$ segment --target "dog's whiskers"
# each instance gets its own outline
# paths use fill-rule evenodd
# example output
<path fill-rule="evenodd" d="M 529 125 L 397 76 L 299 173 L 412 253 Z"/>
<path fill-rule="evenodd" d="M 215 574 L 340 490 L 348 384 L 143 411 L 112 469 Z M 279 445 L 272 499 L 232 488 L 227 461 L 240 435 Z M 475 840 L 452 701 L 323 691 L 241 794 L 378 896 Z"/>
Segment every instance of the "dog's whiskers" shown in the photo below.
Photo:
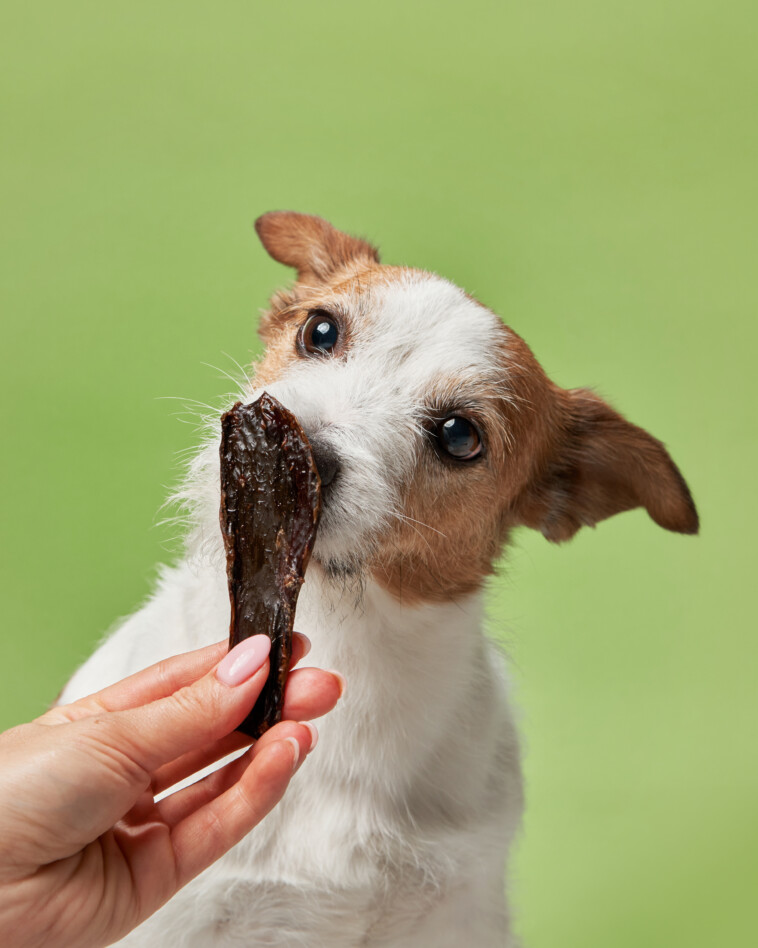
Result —
<path fill-rule="evenodd" d="M 221 353 L 232 362 L 240 372 L 247 383 L 252 388 L 253 386 L 253 382 L 252 378 L 245 367 L 240 364 L 237 359 L 224 351 Z"/>
<path fill-rule="evenodd" d="M 186 406 L 194 405 L 204 409 L 211 415 L 215 416 L 219 414 L 223 409 L 195 399 L 179 396 L 156 396 L 157 400 L 173 400 L 182 402 Z M 193 411 L 189 407 L 187 411 Z"/>
<path fill-rule="evenodd" d="M 443 538 L 447 539 L 447 535 L 428 524 L 410 517 L 407 515 L 397 512 L 393 512 L 393 516 L 405 522 L 416 524 L 433 531 Z"/>
<path fill-rule="evenodd" d="M 239 393 L 233 397 L 243 397 L 243 391 L 244 387 L 240 379 L 235 377 L 222 368 L 211 363 L 203 362 L 201 364 L 220 373 L 221 376 L 232 382 Z M 249 383 L 250 381 L 243 369 L 243 374 Z"/>

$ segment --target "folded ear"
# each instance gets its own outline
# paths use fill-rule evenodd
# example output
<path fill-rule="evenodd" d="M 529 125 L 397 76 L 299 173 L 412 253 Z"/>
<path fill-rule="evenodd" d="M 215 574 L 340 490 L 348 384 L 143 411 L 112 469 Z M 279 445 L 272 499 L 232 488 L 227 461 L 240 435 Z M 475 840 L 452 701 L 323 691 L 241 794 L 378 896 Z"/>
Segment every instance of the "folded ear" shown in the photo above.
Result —
<path fill-rule="evenodd" d="M 378 250 L 366 242 L 337 230 L 323 218 L 287 211 L 275 211 L 261 215 L 254 224 L 263 245 L 270 255 L 279 262 L 297 269 L 299 280 L 311 278 L 323 279 L 339 268 L 352 262 L 379 262 Z"/>
<path fill-rule="evenodd" d="M 601 399 L 587 389 L 561 392 L 564 408 L 561 428 L 556 439 L 556 449 L 543 474 L 527 491 L 520 506 L 520 522 L 540 530 L 551 541 L 558 542 L 569 539 L 583 526 L 590 526 L 617 513 L 642 506 L 655 522 L 667 530 L 694 535 L 699 529 L 698 515 L 687 484 L 662 443 L 640 428 L 628 422 Z"/>

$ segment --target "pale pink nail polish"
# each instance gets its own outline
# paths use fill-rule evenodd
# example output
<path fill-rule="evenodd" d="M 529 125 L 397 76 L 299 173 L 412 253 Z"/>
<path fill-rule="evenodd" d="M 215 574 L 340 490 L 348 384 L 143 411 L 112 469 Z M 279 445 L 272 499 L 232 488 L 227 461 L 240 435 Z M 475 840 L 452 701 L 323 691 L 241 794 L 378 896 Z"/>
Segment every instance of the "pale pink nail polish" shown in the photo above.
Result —
<path fill-rule="evenodd" d="M 239 685 L 248 680 L 263 665 L 269 654 L 271 645 L 270 639 L 265 635 L 255 635 L 236 645 L 217 666 L 216 673 L 218 680 L 227 685 L 234 686 Z"/>
<path fill-rule="evenodd" d="M 316 746 L 318 742 L 319 736 L 318 731 L 316 727 L 312 722 L 308 721 L 301 721 L 300 724 L 305 727 L 310 731 L 311 735 L 311 741 L 309 751 L 312 751 Z"/>
<path fill-rule="evenodd" d="M 342 674 L 331 669 L 330 672 L 338 681 L 340 688 L 340 698 L 345 694 L 347 682 Z"/>
<path fill-rule="evenodd" d="M 300 756 L 300 749 L 298 741 L 293 737 L 288 737 L 283 740 L 292 744 L 294 751 L 294 757 L 292 765 L 293 772 L 297 766 Z"/>
<path fill-rule="evenodd" d="M 303 657 L 307 656 L 311 650 L 312 644 L 310 640 L 306 635 L 302 633 L 296 632 L 295 634 L 299 636 L 302 641 L 303 647 Z"/>

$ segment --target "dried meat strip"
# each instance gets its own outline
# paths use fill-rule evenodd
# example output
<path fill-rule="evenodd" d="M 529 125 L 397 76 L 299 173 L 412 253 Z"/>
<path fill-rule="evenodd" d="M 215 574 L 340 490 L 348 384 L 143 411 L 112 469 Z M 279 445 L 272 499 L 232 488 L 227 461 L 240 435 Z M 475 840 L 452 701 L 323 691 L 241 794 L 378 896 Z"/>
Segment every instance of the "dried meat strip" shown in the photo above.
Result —
<path fill-rule="evenodd" d="M 320 479 L 308 440 L 296 418 L 273 397 L 264 392 L 258 400 L 246 406 L 238 402 L 222 416 L 220 521 L 225 548 L 231 612 L 229 648 L 255 634 L 267 634 L 272 640 L 269 677 L 256 704 L 239 729 L 255 738 L 281 719 L 284 688 L 290 663 L 292 635 L 296 603 L 314 543 L 320 511 Z"/>

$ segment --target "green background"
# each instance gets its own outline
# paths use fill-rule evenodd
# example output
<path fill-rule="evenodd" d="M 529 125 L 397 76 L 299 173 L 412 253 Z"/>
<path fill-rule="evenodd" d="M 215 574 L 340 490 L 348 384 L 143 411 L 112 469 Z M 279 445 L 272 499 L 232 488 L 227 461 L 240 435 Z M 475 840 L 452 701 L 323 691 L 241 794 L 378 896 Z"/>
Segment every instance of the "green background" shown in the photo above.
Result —
<path fill-rule="evenodd" d="M 0 17 L 2 71 L 0 280 L 2 447 L 2 677 L 0 725 L 9 726 L 41 711 L 109 625 L 148 595 L 158 562 L 176 554 L 176 530 L 159 524 L 161 501 L 178 475 L 177 453 L 196 442 L 192 413 L 164 395 L 220 404 L 231 385 L 222 374 L 257 352 L 255 313 L 289 273 L 268 259 L 256 241 L 251 222 L 263 211 L 282 207 L 317 213 L 379 242 L 385 260 L 437 270 L 477 295 L 525 337 L 554 379 L 567 386 L 590 384 L 669 445 L 700 506 L 703 533 L 696 539 L 666 534 L 639 511 L 616 518 L 558 548 L 524 531 L 492 589 L 493 623 L 512 649 L 526 753 L 528 808 L 511 876 L 518 927 L 530 947 L 754 945 L 758 787 L 754 596 L 756 287 L 756 4 L 667 0 L 426 3 L 81 2 L 65 3 L 4 3 Z"/>

